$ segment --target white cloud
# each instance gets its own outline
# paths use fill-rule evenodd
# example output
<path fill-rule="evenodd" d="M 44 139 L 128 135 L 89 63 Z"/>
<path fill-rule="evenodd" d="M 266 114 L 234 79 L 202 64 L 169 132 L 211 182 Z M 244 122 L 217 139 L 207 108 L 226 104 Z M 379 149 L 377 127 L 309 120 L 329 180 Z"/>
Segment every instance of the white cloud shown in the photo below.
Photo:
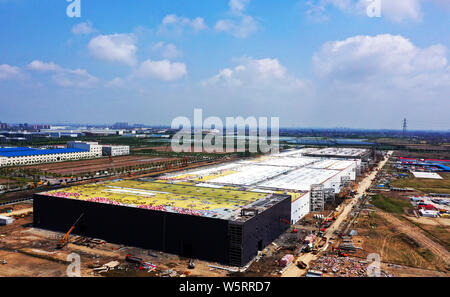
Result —
<path fill-rule="evenodd" d="M 314 55 L 313 61 L 318 72 L 323 76 L 334 77 L 338 79 L 345 79 L 351 77 L 358 80 L 368 79 L 377 77 L 384 78 L 396 75 L 412 76 L 423 72 L 446 71 L 448 63 L 446 56 L 446 48 L 441 45 L 435 45 L 428 48 L 422 49 L 415 46 L 407 39 L 402 36 L 386 35 L 368 36 L 355 36 L 342 41 L 330 42 L 326 44 L 321 48 L 320 52 Z"/>
<path fill-rule="evenodd" d="M 215 27 L 216 32 L 226 32 L 232 35 L 237 38 L 245 38 L 258 30 L 258 24 L 253 17 L 248 15 L 244 14 L 246 7 L 250 1 L 248 0 L 230 0 L 229 3 L 230 11 L 233 17 L 228 19 L 222 19 L 216 22 Z"/>
<path fill-rule="evenodd" d="M 425 126 L 445 127 L 446 112 L 450 107 L 448 97 L 450 93 L 450 69 L 447 56 L 447 50 L 443 45 L 437 44 L 425 47 L 419 47 L 403 36 L 386 34 L 373 36 L 355 36 L 342 40 L 330 42 L 323 45 L 313 58 L 313 64 L 318 75 L 314 81 L 314 96 L 312 110 L 319 110 L 322 118 L 334 118 L 337 125 L 347 125 L 351 123 L 352 127 L 362 126 L 378 128 L 383 127 L 400 128 L 402 118 L 407 117 L 416 127 Z"/>
<path fill-rule="evenodd" d="M 28 64 L 27 68 L 33 71 L 42 72 L 49 72 L 53 73 L 51 77 L 54 82 L 58 85 L 64 87 L 75 87 L 86 88 L 91 87 L 98 83 L 99 79 L 94 76 L 90 74 L 84 69 L 72 69 L 64 68 L 52 62 L 45 62 L 36 60 Z"/>
<path fill-rule="evenodd" d="M 395 22 L 402 22 L 408 20 L 417 21 L 421 21 L 423 16 L 422 9 L 422 3 L 429 0 L 381 0 L 381 13 L 383 17 Z M 307 2 L 310 8 L 305 12 L 317 20 L 327 20 L 326 9 L 331 6 L 336 8 L 346 13 L 362 15 L 366 15 L 368 6 L 372 3 L 366 0 L 314 0 Z"/>
<path fill-rule="evenodd" d="M 226 68 L 220 71 L 218 74 L 202 83 L 205 86 L 220 86 L 230 88 L 234 88 L 245 87 L 259 89 L 275 89 L 287 91 L 304 87 L 304 83 L 300 80 L 288 74 L 286 68 L 276 59 L 267 58 L 263 59 L 243 58 L 240 64 L 231 69 L 232 68 Z"/>
<path fill-rule="evenodd" d="M 176 46 L 174 44 L 170 43 L 167 44 L 163 42 L 158 42 L 152 47 L 154 51 L 158 52 L 163 58 L 171 60 L 171 59 L 175 59 L 181 56 L 182 56 L 182 52 L 178 50 Z"/>
<path fill-rule="evenodd" d="M 53 81 L 58 85 L 64 87 L 69 87 L 88 88 L 93 86 L 98 83 L 99 79 L 89 74 L 86 70 L 80 69 L 74 69 L 76 70 L 68 69 L 64 69 L 64 71 L 59 71 L 55 73 L 52 77 Z"/>
<path fill-rule="evenodd" d="M 77 24 L 72 27 L 72 33 L 76 35 L 88 35 L 93 33 L 97 31 L 93 28 L 93 27 L 92 23 L 89 21 L 87 22 L 82 22 Z"/>
<path fill-rule="evenodd" d="M 367 100 L 371 98 L 396 100 L 403 102 L 417 98 L 439 98 L 445 93 L 450 91 L 450 70 L 447 57 L 447 49 L 441 45 L 434 45 L 427 48 L 419 48 L 404 37 L 386 34 L 375 36 L 355 36 L 342 41 L 330 42 L 324 45 L 318 53 L 314 55 L 313 60 L 316 71 L 323 80 L 322 84 L 334 89 L 350 92 L 350 97 L 364 96 Z"/>
<path fill-rule="evenodd" d="M 394 1 L 388 0 L 382 0 L 381 4 L 381 8 L 382 14 L 391 20 L 397 22 L 401 22 L 406 20 L 421 21 L 423 16 L 420 3 L 424 1 L 416 0 L 398 0 Z"/>
<path fill-rule="evenodd" d="M 58 71 L 63 69 L 58 65 L 52 62 L 51 62 L 48 63 L 37 60 L 35 60 L 28 64 L 27 68 L 31 70 L 38 71 L 46 72 L 49 71 Z"/>
<path fill-rule="evenodd" d="M 185 63 L 173 63 L 168 60 L 155 61 L 147 60 L 142 62 L 136 72 L 136 76 L 143 78 L 150 78 L 154 79 L 168 82 L 172 82 L 181 79 L 187 75 L 187 69 Z"/>
<path fill-rule="evenodd" d="M 172 31 L 176 34 L 182 34 L 185 28 L 189 28 L 195 32 L 199 32 L 208 28 L 204 21 L 204 19 L 199 17 L 192 19 L 185 17 L 180 17 L 174 14 L 170 14 L 165 16 L 160 27 L 158 32 L 162 34 L 168 33 Z"/>
<path fill-rule="evenodd" d="M 246 8 L 249 2 L 249 0 L 230 0 L 229 2 L 229 6 L 232 12 L 239 13 L 243 12 Z"/>
<path fill-rule="evenodd" d="M 11 66 L 7 64 L 2 64 L 4 65 L 0 65 L 0 80 L 4 80 L 18 78 L 22 76 L 22 74 L 19 68 L 15 66 Z"/>
<path fill-rule="evenodd" d="M 250 16 L 246 16 L 244 15 L 237 21 L 229 19 L 219 20 L 215 26 L 215 30 L 219 32 L 226 32 L 231 34 L 235 37 L 240 38 L 245 38 L 257 31 L 258 25 L 256 21 Z"/>
<path fill-rule="evenodd" d="M 132 34 L 113 34 L 111 35 L 100 35 L 94 38 L 89 42 L 88 47 L 91 54 L 95 57 L 102 60 L 113 62 L 117 62 L 124 63 L 130 65 L 136 65 L 136 55 L 137 49 L 135 36 Z"/>

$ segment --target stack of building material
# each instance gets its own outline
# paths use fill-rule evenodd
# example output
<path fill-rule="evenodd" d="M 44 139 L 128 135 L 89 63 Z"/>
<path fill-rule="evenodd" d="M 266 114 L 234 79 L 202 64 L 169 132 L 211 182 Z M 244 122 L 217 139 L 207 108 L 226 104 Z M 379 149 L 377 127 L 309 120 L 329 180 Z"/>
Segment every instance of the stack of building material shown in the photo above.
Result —
<path fill-rule="evenodd" d="M 289 264 L 293 262 L 294 258 L 295 257 L 291 254 L 286 254 L 280 261 L 280 266 L 285 267 Z"/>
<path fill-rule="evenodd" d="M 315 242 L 316 238 L 317 237 L 313 234 L 308 235 L 306 238 L 305 236 L 304 242 L 308 244 L 313 243 Z"/>

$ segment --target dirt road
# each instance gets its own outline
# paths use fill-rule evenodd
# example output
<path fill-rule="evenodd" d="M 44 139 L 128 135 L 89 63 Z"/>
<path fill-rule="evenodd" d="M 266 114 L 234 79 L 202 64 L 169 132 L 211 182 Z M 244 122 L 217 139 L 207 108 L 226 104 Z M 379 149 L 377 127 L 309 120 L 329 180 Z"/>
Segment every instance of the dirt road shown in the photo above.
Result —
<path fill-rule="evenodd" d="M 13 216 L 18 216 L 24 214 L 26 214 L 30 212 L 33 212 L 33 208 L 25 208 L 27 209 L 23 209 L 19 210 L 4 214 L 4 216 L 12 217 Z"/>
<path fill-rule="evenodd" d="M 394 228 L 403 233 L 404 233 L 418 242 L 422 245 L 427 248 L 434 254 L 438 256 L 444 260 L 446 264 L 450 265 L 450 253 L 443 246 L 429 238 L 422 233 L 420 229 L 410 224 L 403 221 L 388 213 L 381 211 L 376 211 L 379 215 L 391 224 L 392 224 Z"/>
<path fill-rule="evenodd" d="M 367 189 L 371 186 L 372 182 L 376 175 L 379 170 L 384 167 L 388 159 L 386 159 L 381 162 L 375 170 L 359 183 L 358 188 L 358 194 L 353 198 L 351 202 L 345 206 L 342 212 L 338 217 L 334 223 L 328 229 L 325 234 L 325 236 L 328 240 L 333 236 L 333 232 L 338 229 L 341 224 L 348 216 L 352 209 Z"/>
<path fill-rule="evenodd" d="M 388 158 L 384 159 L 386 160 L 381 161 L 377 168 L 372 172 L 363 180 L 359 183 L 358 188 L 358 194 L 345 206 L 341 213 L 337 218 L 335 222 L 328 228 L 324 236 L 327 238 L 327 243 L 333 236 L 333 232 L 338 229 L 341 223 L 346 220 L 353 207 L 358 201 L 359 199 L 370 186 L 378 171 L 379 170 L 384 167 L 388 160 Z M 296 277 L 300 276 L 306 272 L 306 270 L 299 269 L 296 265 L 292 265 L 283 273 L 282 277 Z M 309 266 L 311 262 L 318 259 L 320 255 L 320 252 L 316 255 L 309 253 L 299 256 L 296 262 L 302 261 Z"/>

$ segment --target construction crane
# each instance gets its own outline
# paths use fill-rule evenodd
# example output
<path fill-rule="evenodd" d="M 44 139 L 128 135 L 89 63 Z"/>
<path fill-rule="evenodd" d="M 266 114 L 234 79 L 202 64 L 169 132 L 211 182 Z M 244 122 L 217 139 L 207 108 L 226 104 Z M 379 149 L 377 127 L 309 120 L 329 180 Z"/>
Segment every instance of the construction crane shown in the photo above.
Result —
<path fill-rule="evenodd" d="M 69 230 L 60 241 L 59 241 L 57 245 L 57 249 L 62 249 L 67 243 L 70 235 L 75 228 L 77 224 L 84 215 L 84 213 L 82 213 L 78 219 L 75 222 Z"/>

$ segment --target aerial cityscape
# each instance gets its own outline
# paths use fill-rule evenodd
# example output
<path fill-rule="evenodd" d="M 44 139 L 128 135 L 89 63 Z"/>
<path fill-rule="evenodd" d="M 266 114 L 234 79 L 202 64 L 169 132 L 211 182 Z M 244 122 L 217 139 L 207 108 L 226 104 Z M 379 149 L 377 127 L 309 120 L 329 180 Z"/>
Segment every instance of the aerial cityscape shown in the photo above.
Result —
<path fill-rule="evenodd" d="M 0 1 L 0 277 L 102 278 L 171 279 L 175 293 L 206 295 L 232 293 L 271 294 L 302 279 L 359 278 L 450 277 L 450 66 L 448 62 L 450 5 L 446 0 L 364 0 L 258 1 L 252 0 L 182 1 L 116 1 L 107 7 L 102 1 L 74 0 L 34 1 Z"/>

